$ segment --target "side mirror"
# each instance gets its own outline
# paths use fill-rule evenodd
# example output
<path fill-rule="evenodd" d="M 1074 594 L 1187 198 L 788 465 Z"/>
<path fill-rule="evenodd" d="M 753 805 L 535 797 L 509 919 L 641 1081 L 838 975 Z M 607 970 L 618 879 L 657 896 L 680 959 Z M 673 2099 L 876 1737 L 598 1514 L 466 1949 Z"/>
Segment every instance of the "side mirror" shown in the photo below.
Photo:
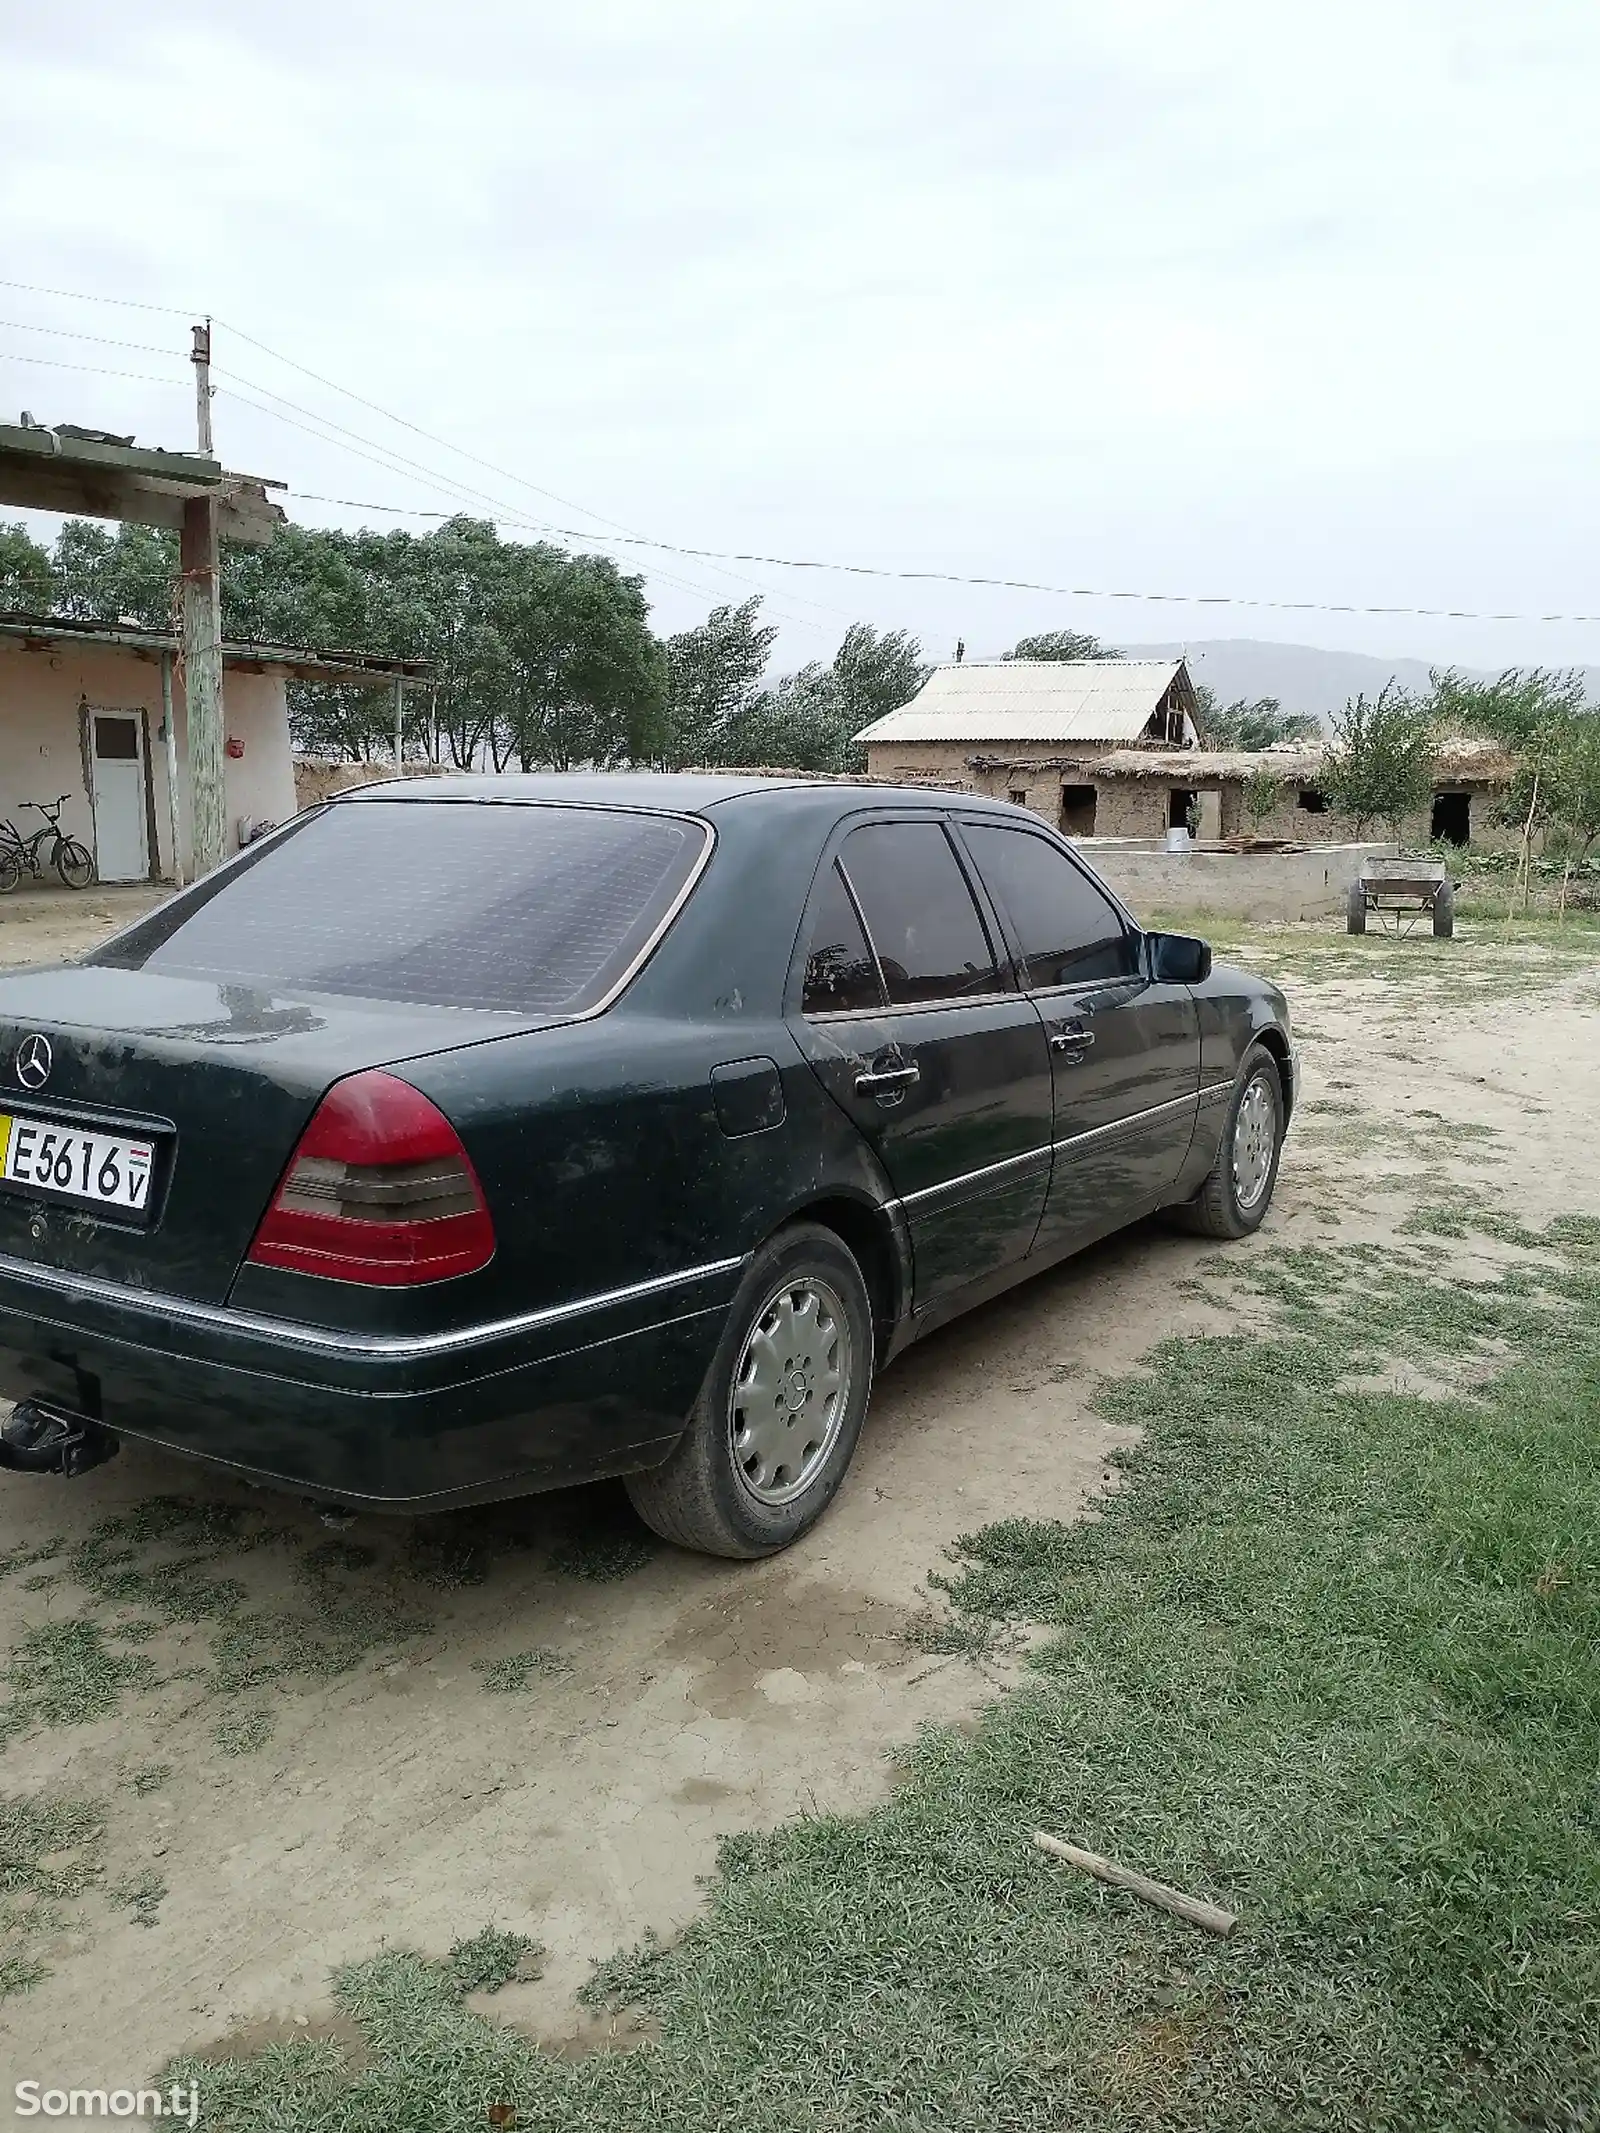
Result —
<path fill-rule="evenodd" d="M 1146 936 L 1149 973 L 1155 982 L 1187 984 L 1202 983 L 1211 973 L 1212 955 L 1209 943 L 1198 938 L 1172 933 L 1151 933 Z"/>

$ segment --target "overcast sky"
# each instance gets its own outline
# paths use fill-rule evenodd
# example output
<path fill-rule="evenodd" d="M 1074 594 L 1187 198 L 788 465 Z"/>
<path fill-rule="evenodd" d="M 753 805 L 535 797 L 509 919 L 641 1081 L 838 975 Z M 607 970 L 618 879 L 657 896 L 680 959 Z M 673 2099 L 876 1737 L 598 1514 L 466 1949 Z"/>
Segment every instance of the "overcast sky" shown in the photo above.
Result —
<path fill-rule="evenodd" d="M 287 479 L 297 520 L 428 526 L 310 497 L 636 531 L 675 542 L 1106 588 L 1361 604 L 1599 613 L 1600 9 L 1592 0 L 1341 0 L 1341 5 L 955 0 L 586 0 L 583 6 L 190 0 L 0 2 L 0 276 L 174 309 L 135 311 L 0 288 L 0 406 L 188 446 L 194 425 L 186 317 L 214 312 L 217 365 L 430 470 L 377 465 L 229 397 L 215 403 L 219 450 L 231 465 Z M 647 576 L 664 629 L 761 585 L 784 626 L 784 663 L 828 654 L 850 618 L 914 627 L 932 654 L 999 652 L 1022 630 L 1072 624 L 1128 641 L 1253 635 L 1482 664 L 1600 659 L 1600 629 L 1162 606 L 709 565 L 619 548 Z M 235 327 L 504 471 L 456 457 L 240 341 Z M 31 324 L 155 346 L 167 355 L 23 330 Z M 160 384 L 39 366 L 20 356 L 142 373 Z"/>

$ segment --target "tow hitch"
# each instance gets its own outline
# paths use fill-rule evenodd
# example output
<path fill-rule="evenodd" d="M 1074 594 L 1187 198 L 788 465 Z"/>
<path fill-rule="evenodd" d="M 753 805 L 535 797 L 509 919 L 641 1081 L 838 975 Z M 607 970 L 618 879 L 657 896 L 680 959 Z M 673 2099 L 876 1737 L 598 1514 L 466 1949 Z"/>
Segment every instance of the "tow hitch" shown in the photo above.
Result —
<path fill-rule="evenodd" d="M 120 1447 L 117 1437 L 100 1422 L 35 1399 L 21 1401 L 0 1428 L 0 1469 L 58 1473 L 70 1478 L 83 1474 L 112 1457 Z"/>

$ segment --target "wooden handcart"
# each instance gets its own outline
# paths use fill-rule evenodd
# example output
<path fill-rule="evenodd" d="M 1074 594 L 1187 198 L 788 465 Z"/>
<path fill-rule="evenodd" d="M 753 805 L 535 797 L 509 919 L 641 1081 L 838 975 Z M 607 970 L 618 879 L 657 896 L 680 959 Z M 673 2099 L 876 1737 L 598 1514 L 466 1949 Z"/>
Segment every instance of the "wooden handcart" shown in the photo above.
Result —
<path fill-rule="evenodd" d="M 1404 939 L 1430 919 L 1435 938 L 1454 937 L 1454 886 L 1443 863 L 1412 859 L 1366 861 L 1361 876 L 1350 884 L 1347 903 L 1347 932 L 1353 936 L 1367 932 L 1369 916 L 1375 918 L 1378 928 Z"/>

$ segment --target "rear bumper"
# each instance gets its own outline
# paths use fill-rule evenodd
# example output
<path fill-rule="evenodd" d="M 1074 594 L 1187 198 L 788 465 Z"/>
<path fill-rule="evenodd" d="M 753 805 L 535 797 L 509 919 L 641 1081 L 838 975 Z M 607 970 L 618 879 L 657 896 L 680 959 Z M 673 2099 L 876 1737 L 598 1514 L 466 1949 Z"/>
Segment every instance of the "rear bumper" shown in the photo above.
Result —
<path fill-rule="evenodd" d="M 494 1324 L 417 1336 L 360 1335 L 275 1320 L 60 1274 L 0 1256 L 0 1395 L 41 1396 L 127 1435 L 312 1497 L 400 1510 L 420 1510 L 533 1492 L 651 1466 L 671 1452 L 710 1362 L 743 1262 L 728 1260 Z"/>

